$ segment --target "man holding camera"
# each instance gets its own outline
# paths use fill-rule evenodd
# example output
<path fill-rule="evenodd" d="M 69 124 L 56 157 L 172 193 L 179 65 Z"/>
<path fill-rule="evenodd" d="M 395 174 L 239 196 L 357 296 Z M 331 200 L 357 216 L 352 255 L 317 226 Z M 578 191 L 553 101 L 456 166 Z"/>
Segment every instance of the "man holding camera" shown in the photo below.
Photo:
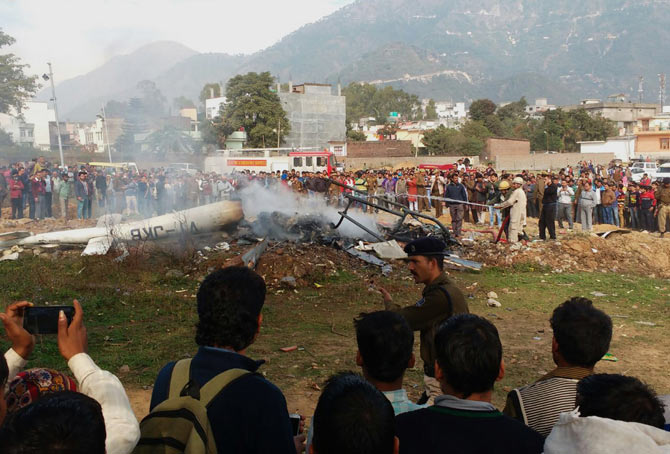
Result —
<path fill-rule="evenodd" d="M 382 295 L 385 308 L 398 313 L 404 316 L 413 330 L 420 331 L 420 354 L 424 364 L 424 381 L 426 388 L 421 403 L 440 395 L 441 391 L 439 383 L 435 378 L 435 358 L 434 335 L 440 324 L 453 315 L 469 312 L 468 305 L 462 292 L 446 275 L 443 270 L 443 258 L 447 254 L 444 242 L 434 237 L 425 237 L 413 241 L 407 244 L 404 250 L 407 254 L 408 268 L 416 283 L 424 284 L 421 298 L 415 304 L 404 307 L 394 303 L 390 294 L 384 288 L 378 288 Z"/>

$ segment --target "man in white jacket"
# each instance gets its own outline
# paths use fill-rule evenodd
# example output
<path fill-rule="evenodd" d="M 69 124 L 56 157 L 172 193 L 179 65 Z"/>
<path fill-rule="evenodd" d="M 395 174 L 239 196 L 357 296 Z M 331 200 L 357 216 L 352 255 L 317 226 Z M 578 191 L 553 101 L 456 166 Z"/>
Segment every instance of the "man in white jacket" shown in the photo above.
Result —
<path fill-rule="evenodd" d="M 95 400 L 100 404 L 105 421 L 107 454 L 128 454 L 133 450 L 140 437 L 139 424 L 132 410 L 123 386 L 116 376 L 99 368 L 87 353 L 87 335 L 83 320 L 83 310 L 78 301 L 74 299 L 75 314 L 69 327 L 65 315 L 61 310 L 58 325 L 58 344 L 60 353 L 66 360 L 79 385 L 79 391 Z M 25 301 L 11 304 L 4 313 L 0 313 L 0 317 L 12 346 L 4 355 L 7 363 L 9 381 L 23 369 L 34 347 L 35 340 L 23 327 L 23 318 L 25 309 L 33 304 Z"/>
<path fill-rule="evenodd" d="M 511 207 L 509 218 L 509 230 L 508 239 L 509 243 L 517 243 L 519 240 L 519 236 L 522 232 L 526 214 L 526 205 L 527 201 L 525 192 L 522 187 L 524 183 L 522 177 L 515 177 L 512 183 L 514 190 L 508 199 L 499 204 L 495 205 L 495 208 L 500 209 Z"/>

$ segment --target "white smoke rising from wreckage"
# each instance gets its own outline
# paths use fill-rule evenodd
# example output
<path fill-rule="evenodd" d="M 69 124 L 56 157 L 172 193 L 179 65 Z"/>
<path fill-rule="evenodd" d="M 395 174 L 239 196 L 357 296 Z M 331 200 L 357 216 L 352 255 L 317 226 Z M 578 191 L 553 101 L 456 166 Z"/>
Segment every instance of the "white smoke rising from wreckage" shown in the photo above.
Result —
<path fill-rule="evenodd" d="M 341 217 L 338 212 L 344 209 L 328 205 L 321 195 L 314 197 L 296 193 L 282 186 L 267 189 L 255 181 L 237 193 L 241 198 L 245 219 L 256 218 L 263 212 L 279 212 L 288 216 L 299 215 L 303 216 L 312 215 L 321 217 L 324 224 L 339 222 Z M 376 239 L 349 221 L 345 219 L 336 231 L 343 237 L 352 239 L 375 240 Z M 381 236 L 374 216 L 350 208 L 348 215 L 372 231 Z"/>

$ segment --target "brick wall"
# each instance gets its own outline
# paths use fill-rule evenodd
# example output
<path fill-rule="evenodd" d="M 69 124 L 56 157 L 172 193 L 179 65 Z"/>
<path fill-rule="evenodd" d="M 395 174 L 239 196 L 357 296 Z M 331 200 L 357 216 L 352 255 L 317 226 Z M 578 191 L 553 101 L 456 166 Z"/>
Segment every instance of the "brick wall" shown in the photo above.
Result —
<path fill-rule="evenodd" d="M 530 142 L 527 140 L 514 139 L 498 138 L 488 138 L 486 141 L 485 147 L 481 156 L 481 160 L 495 162 L 497 157 L 518 156 L 528 156 L 530 153 Z"/>
<path fill-rule="evenodd" d="M 605 165 L 615 158 L 614 153 L 562 153 L 552 154 L 538 153 L 525 156 L 499 156 L 496 160 L 494 165 L 497 170 L 506 170 L 510 171 L 517 170 L 529 170 L 533 171 L 542 170 L 557 170 L 565 167 L 569 165 L 575 166 L 579 161 L 591 161 L 595 164 Z"/>
<path fill-rule="evenodd" d="M 342 158 L 338 158 L 338 162 L 342 162 L 347 170 L 374 169 L 402 166 L 403 167 L 414 167 L 423 164 L 437 164 L 439 165 L 456 163 L 458 159 L 465 158 L 464 156 L 420 156 L 416 158 L 410 157 L 362 158 L 354 158 L 350 157 Z M 475 166 L 479 165 L 479 157 L 475 156 L 469 156 L 472 165 Z"/>
<path fill-rule="evenodd" d="M 411 141 L 399 140 L 386 140 L 388 141 L 370 142 L 358 142 L 351 141 L 347 142 L 347 157 L 352 158 L 375 158 L 398 157 L 412 157 Z"/>

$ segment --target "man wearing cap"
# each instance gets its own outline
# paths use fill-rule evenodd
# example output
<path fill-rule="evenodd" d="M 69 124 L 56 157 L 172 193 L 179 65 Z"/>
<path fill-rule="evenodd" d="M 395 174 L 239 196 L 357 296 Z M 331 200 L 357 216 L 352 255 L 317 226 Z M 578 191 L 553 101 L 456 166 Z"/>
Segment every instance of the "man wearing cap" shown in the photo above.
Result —
<path fill-rule="evenodd" d="M 407 255 L 408 268 L 416 283 L 425 285 L 422 294 L 422 298 L 412 305 L 404 307 L 394 303 L 390 294 L 384 288 L 379 288 L 383 298 L 385 309 L 396 312 L 404 316 L 413 330 L 420 331 L 420 355 L 424 363 L 424 381 L 426 388 L 425 397 L 431 399 L 442 394 L 439 383 L 435 378 L 435 358 L 434 335 L 437 329 L 443 322 L 454 314 L 469 313 L 468 305 L 463 294 L 443 271 L 443 258 L 446 254 L 446 246 L 442 240 L 432 237 L 424 237 L 408 243 L 404 249 Z"/>
<path fill-rule="evenodd" d="M 524 183 L 523 179 L 520 177 L 514 177 L 512 184 L 514 190 L 508 199 L 499 204 L 495 205 L 495 208 L 500 209 L 504 209 L 510 207 L 508 238 L 509 243 L 517 243 L 520 235 L 523 229 L 523 224 L 527 201 L 525 192 L 522 187 Z"/>
<path fill-rule="evenodd" d="M 658 226 L 661 238 L 663 237 L 666 231 L 666 221 L 670 213 L 670 177 L 666 177 L 662 179 L 663 186 L 658 188 L 655 194 L 655 197 L 657 201 L 658 217 Z"/>

